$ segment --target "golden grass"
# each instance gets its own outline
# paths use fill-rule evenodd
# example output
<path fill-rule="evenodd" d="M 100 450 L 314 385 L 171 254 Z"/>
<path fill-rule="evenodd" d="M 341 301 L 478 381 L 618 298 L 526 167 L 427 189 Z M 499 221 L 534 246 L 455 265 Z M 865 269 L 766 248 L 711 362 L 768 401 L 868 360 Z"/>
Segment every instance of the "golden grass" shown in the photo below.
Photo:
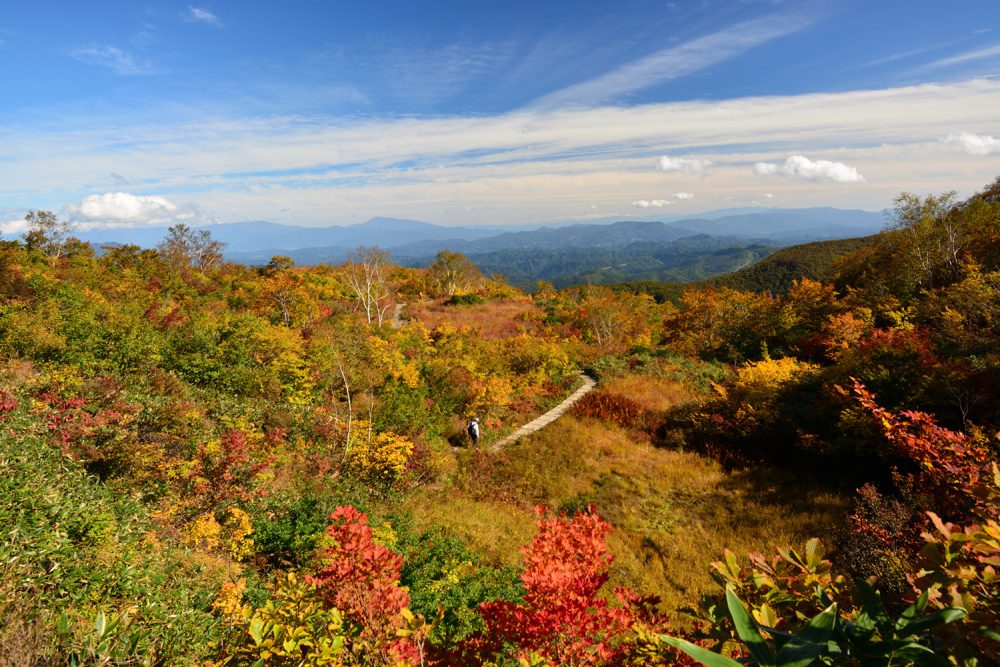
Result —
<path fill-rule="evenodd" d="M 405 310 L 407 317 L 420 322 L 429 330 L 446 323 L 456 328 L 467 327 L 480 331 L 482 336 L 488 339 L 508 338 L 523 330 L 527 333 L 534 333 L 538 328 L 538 323 L 545 314 L 528 299 L 500 300 L 471 305 L 446 306 L 440 301 L 409 305 Z"/>
<path fill-rule="evenodd" d="M 519 550 L 532 539 L 535 531 L 536 516 L 530 511 L 517 505 L 474 499 L 453 489 L 430 489 L 424 488 L 408 495 L 404 502 L 404 506 L 414 518 L 415 527 L 419 529 L 441 526 L 466 540 L 471 548 L 498 565 L 518 565 L 524 560 Z"/>
<path fill-rule="evenodd" d="M 602 384 L 602 389 L 608 392 L 625 396 L 640 404 L 644 409 L 654 411 L 664 411 L 693 398 L 689 390 L 675 380 L 650 376 L 628 375 L 614 378 Z"/>
<path fill-rule="evenodd" d="M 612 568 L 612 585 L 627 585 L 642 593 L 660 595 L 667 613 L 695 605 L 702 594 L 719 592 L 708 573 L 711 561 L 721 558 L 726 547 L 741 556 L 750 551 L 773 552 L 775 546 L 799 545 L 811 536 L 826 536 L 845 514 L 850 500 L 789 471 L 762 468 L 727 474 L 717 463 L 697 454 L 661 449 L 637 440 L 626 430 L 570 415 L 498 454 L 458 453 L 458 472 L 451 482 L 413 494 L 404 502 L 420 526 L 444 525 L 469 539 L 471 546 L 501 563 L 519 562 L 518 548 L 530 540 L 535 520 L 533 505 L 541 504 L 554 509 L 576 509 L 591 504 L 615 528 L 608 542 L 617 559 Z M 625 395 L 630 387 L 644 388 L 635 399 L 662 410 L 667 395 L 684 395 L 668 384 L 624 378 L 612 386 Z"/>

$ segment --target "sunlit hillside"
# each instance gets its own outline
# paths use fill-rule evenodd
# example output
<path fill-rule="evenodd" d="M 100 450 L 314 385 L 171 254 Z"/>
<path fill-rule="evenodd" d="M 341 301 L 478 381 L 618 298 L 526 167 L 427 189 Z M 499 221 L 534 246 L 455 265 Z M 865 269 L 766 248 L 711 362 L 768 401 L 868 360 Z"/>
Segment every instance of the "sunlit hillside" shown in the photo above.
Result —
<path fill-rule="evenodd" d="M 825 264 L 826 283 L 806 277 L 749 292 L 721 285 L 688 286 L 674 302 L 600 287 L 541 288 L 532 296 L 484 276 L 464 255 L 443 250 L 427 270 L 395 267 L 378 248 L 360 248 L 346 265 L 303 268 L 280 256 L 261 269 L 225 263 L 212 235 L 175 225 L 155 250 L 116 247 L 98 256 L 51 212 L 32 212 L 30 233 L 0 246 L 0 526 L 0 662 L 13 665 L 70 664 L 651 664 L 690 660 L 726 665 L 718 654 L 777 649 L 797 642 L 815 655 L 867 664 L 915 652 L 985 665 L 996 657 L 1000 601 L 996 583 L 1000 383 L 1000 181 L 966 202 L 949 195 L 898 198 L 894 228 Z M 519 428 L 542 417 L 543 427 L 522 437 Z M 582 390 L 581 372 L 598 382 L 594 391 Z M 576 404 L 549 413 L 573 393 Z M 477 418 L 477 443 L 466 427 Z"/>

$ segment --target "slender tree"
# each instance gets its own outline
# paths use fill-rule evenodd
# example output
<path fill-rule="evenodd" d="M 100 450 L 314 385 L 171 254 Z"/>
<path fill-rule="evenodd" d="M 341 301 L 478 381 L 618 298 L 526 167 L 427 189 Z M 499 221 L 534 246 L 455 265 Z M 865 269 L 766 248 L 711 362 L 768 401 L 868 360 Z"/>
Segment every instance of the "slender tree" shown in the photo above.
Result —
<path fill-rule="evenodd" d="M 376 323 L 380 328 L 392 304 L 392 291 L 385 275 L 388 262 L 388 253 L 380 248 L 360 246 L 348 258 L 346 269 L 346 280 L 356 296 L 359 306 L 364 313 L 369 324 Z"/>

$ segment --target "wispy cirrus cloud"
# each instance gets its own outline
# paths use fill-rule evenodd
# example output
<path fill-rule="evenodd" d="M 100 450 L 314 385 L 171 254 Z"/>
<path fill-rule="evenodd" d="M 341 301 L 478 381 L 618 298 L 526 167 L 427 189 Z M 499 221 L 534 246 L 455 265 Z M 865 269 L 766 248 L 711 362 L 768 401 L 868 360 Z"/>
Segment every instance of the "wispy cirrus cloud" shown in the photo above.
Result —
<path fill-rule="evenodd" d="M 935 61 L 921 67 L 920 69 L 935 69 L 949 67 L 992 58 L 996 57 L 1000 57 L 1000 44 L 996 44 L 991 46 L 968 51 Z"/>
<path fill-rule="evenodd" d="M 207 9 L 199 7 L 189 6 L 183 16 L 186 21 L 201 23 L 218 26 L 222 25 L 220 18 L 215 14 Z"/>
<path fill-rule="evenodd" d="M 73 50 L 68 54 L 73 58 L 84 63 L 108 68 L 120 75 L 129 76 L 151 74 L 155 70 L 149 60 L 138 60 L 131 54 L 113 45 L 93 45 Z"/>
<path fill-rule="evenodd" d="M 660 50 L 592 79 L 574 84 L 540 98 L 530 105 L 536 108 L 549 108 L 565 106 L 593 106 L 618 101 L 633 93 L 697 72 L 741 54 L 753 48 L 803 29 L 812 24 L 814 20 L 804 15 L 787 14 L 770 16 L 741 23 L 680 45 Z"/>
<path fill-rule="evenodd" d="M 940 139 L 973 128 L 993 128 L 1000 103 L 1000 81 L 981 80 L 962 83 L 834 93 L 580 109 L 535 110 L 477 116 L 360 118 L 325 115 L 250 116 L 236 113 L 206 121 L 195 113 L 181 118 L 135 107 L 118 117 L 88 115 L 83 111 L 37 126 L 1 124 L 0 203 L 28 208 L 60 208 L 93 195 L 134 188 L 164 197 L 180 208 L 193 203 L 225 220 L 266 219 L 303 224 L 349 224 L 378 214 L 424 219 L 445 224 L 558 220 L 579 216 L 580 192 L 606 216 L 633 213 L 632 201 L 674 201 L 673 208 L 688 211 L 692 201 L 663 194 L 666 181 L 675 192 L 698 193 L 694 201 L 706 207 L 761 200 L 761 179 L 754 174 L 754 163 L 773 165 L 767 190 L 787 206 L 836 205 L 877 209 L 887 206 L 900 191 L 934 191 L 946 187 L 970 193 L 1000 170 L 998 153 L 973 160 Z M 659 162 L 664 153 L 671 160 L 710 160 L 712 177 L 676 168 L 666 179 Z M 849 190 L 829 187 L 831 180 L 852 181 L 854 172 L 867 178 Z M 110 173 L 127 174 L 128 186 L 107 179 Z M 473 221 L 466 206 L 478 211 Z"/>

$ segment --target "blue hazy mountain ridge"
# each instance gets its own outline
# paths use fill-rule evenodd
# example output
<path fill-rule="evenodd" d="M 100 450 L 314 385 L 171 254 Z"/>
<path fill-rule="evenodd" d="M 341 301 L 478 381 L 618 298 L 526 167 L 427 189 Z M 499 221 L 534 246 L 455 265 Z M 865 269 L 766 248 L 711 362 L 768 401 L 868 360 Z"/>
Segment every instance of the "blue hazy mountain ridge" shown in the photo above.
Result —
<path fill-rule="evenodd" d="M 377 217 L 356 225 L 344 226 L 312 227 L 285 225 L 264 221 L 246 221 L 194 227 L 210 231 L 214 238 L 227 244 L 227 253 L 271 251 L 292 250 L 305 248 L 334 247 L 352 249 L 360 245 L 378 245 L 386 249 L 411 242 L 438 239 L 470 240 L 496 235 L 496 228 L 473 227 L 446 227 L 414 220 Z M 105 244 L 134 244 L 144 247 L 153 247 L 166 236 L 168 227 L 94 229 L 73 234 L 97 246 Z"/>
<path fill-rule="evenodd" d="M 782 246 L 811 241 L 868 235 L 884 227 L 885 213 L 831 208 L 803 209 L 734 209 L 708 212 L 695 217 L 664 221 L 650 220 L 619 220 L 612 222 L 580 222 L 556 226 L 520 225 L 503 228 L 492 226 L 466 226 L 450 227 L 413 220 L 377 217 L 360 224 L 349 226 L 310 227 L 285 225 L 264 221 L 247 221 L 196 227 L 210 231 L 214 238 L 227 244 L 226 259 L 247 264 L 264 264 L 274 255 L 287 255 L 300 264 L 344 261 L 350 251 L 359 246 L 378 246 L 390 251 L 399 262 L 419 263 L 444 248 L 474 256 L 507 250 L 623 247 L 636 243 L 664 243 L 702 234 L 765 243 L 771 246 Z M 99 229 L 77 232 L 77 236 L 96 245 L 133 243 L 145 247 L 154 247 L 168 233 L 165 227 Z"/>

